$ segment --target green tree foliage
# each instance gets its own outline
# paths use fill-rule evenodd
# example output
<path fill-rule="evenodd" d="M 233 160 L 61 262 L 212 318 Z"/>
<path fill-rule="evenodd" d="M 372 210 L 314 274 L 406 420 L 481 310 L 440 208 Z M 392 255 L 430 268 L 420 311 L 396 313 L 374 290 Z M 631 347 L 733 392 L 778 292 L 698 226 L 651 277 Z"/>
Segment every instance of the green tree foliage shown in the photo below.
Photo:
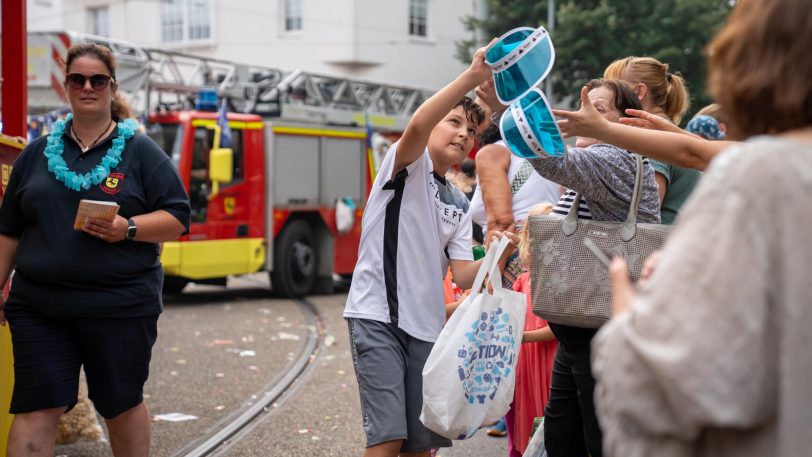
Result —
<path fill-rule="evenodd" d="M 679 72 L 686 78 L 692 101 L 692 113 L 711 101 L 705 89 L 706 70 L 704 49 L 723 23 L 731 7 L 732 0 L 557 0 L 556 6 L 555 30 L 551 33 L 556 50 L 556 63 L 553 71 L 554 83 L 553 100 L 571 99 L 589 79 L 601 76 L 605 67 L 615 59 L 631 55 L 653 57 L 669 64 L 671 72 Z M 516 26 L 529 26 L 546 25 L 547 1 L 497 0 L 485 0 L 489 12 L 486 18 L 479 19 L 471 17 L 464 19 L 468 29 L 481 31 L 483 36 L 496 37 Z M 458 42 L 458 58 L 469 61 L 474 42 Z"/>

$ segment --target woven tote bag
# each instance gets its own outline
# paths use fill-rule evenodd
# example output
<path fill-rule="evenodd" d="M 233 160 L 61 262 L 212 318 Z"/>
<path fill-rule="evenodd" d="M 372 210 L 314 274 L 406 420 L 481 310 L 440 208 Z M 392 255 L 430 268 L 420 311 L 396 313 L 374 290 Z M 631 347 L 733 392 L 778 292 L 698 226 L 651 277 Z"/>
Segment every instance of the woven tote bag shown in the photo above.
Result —
<path fill-rule="evenodd" d="M 638 207 L 642 190 L 643 158 L 635 154 L 636 168 L 634 188 L 629 212 L 625 222 L 611 222 L 577 219 L 581 195 L 577 195 L 567 216 L 563 218 L 549 215 L 529 217 L 527 223 L 531 248 L 531 287 L 533 312 L 549 322 L 583 328 L 598 328 L 611 317 L 611 303 L 612 291 L 607 269 L 583 243 L 588 237 L 607 254 L 624 258 L 628 264 L 631 277 L 635 280 L 639 278 L 642 267 L 649 255 L 660 249 L 665 242 L 672 226 L 657 224 L 637 223 Z"/>

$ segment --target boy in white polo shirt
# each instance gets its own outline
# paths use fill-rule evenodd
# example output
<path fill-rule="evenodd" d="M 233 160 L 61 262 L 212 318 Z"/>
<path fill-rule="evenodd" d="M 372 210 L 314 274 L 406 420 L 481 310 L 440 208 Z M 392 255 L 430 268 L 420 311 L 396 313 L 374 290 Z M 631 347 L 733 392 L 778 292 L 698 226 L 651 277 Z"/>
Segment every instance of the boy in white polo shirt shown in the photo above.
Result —
<path fill-rule="evenodd" d="M 479 106 L 464 95 L 491 76 L 482 49 L 478 50 L 469 68 L 419 107 L 399 141 L 392 145 L 382 163 L 365 208 L 358 259 L 344 313 L 348 322 L 354 364 L 360 390 L 362 415 L 367 441 L 365 456 L 428 456 L 431 448 L 451 446 L 450 441 L 426 429 L 419 420 L 422 403 L 422 370 L 429 353 L 445 322 L 443 279 L 450 263 L 455 282 L 463 289 L 470 288 L 479 265 L 473 261 L 471 240 L 472 228 L 468 198 L 444 178 L 449 167 L 462 162 L 473 147 L 478 127 L 485 117 Z"/>

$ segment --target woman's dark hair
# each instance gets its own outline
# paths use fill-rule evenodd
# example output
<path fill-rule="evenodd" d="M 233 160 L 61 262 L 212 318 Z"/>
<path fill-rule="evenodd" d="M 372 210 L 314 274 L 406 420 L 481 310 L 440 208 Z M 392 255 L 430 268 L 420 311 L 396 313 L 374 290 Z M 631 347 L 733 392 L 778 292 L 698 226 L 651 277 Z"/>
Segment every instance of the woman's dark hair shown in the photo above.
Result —
<path fill-rule="evenodd" d="M 75 59 L 85 56 L 89 56 L 97 59 L 104 63 L 108 70 L 112 79 L 112 87 L 114 91 L 111 104 L 111 111 L 112 117 L 119 119 L 126 119 L 132 117 L 132 111 L 129 105 L 117 91 L 115 69 L 116 71 L 116 63 L 115 58 L 109 48 L 105 46 L 93 43 L 83 43 L 72 46 L 67 52 L 66 65 L 66 73 L 70 73 L 70 68 Z"/>
<path fill-rule="evenodd" d="M 642 106 L 639 99 L 634 91 L 627 82 L 621 80 L 607 79 L 600 78 L 591 80 L 587 85 L 589 91 L 597 88 L 604 87 L 610 89 L 613 93 L 613 105 L 619 112 L 622 117 L 628 117 L 625 112 L 626 109 L 631 109 L 642 110 Z"/>
<path fill-rule="evenodd" d="M 778 133 L 812 125 L 812 60 L 809 55 L 809 48 L 812 41 L 812 29 L 809 25 L 810 2 L 806 0 L 740 0 L 729 15 L 727 23 L 708 47 L 709 61 L 708 86 L 718 102 L 723 106 L 728 119 L 728 130 L 733 138 L 742 139 L 755 135 Z"/>
<path fill-rule="evenodd" d="M 480 133 L 477 144 L 479 148 L 480 147 L 490 144 L 492 144 L 502 139 L 500 130 L 498 125 L 491 124 Z"/>

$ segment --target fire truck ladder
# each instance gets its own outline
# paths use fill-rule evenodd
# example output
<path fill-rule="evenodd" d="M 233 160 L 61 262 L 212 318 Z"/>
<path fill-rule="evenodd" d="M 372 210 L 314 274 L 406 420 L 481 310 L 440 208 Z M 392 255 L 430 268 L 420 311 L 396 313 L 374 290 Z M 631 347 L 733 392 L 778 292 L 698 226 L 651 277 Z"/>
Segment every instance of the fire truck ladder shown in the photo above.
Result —
<path fill-rule="evenodd" d="M 343 125 L 364 125 L 367 118 L 374 127 L 385 130 L 402 130 L 415 110 L 432 94 L 430 90 L 309 73 L 300 70 L 290 71 L 199 56 L 155 48 L 140 47 L 134 44 L 92 35 L 70 33 L 72 42 L 95 42 L 110 47 L 119 62 L 119 78 L 121 89 L 128 93 L 136 108 L 146 113 L 151 108 L 192 109 L 201 88 L 214 87 L 220 96 L 227 98 L 232 112 L 250 113 L 300 122 Z"/>

